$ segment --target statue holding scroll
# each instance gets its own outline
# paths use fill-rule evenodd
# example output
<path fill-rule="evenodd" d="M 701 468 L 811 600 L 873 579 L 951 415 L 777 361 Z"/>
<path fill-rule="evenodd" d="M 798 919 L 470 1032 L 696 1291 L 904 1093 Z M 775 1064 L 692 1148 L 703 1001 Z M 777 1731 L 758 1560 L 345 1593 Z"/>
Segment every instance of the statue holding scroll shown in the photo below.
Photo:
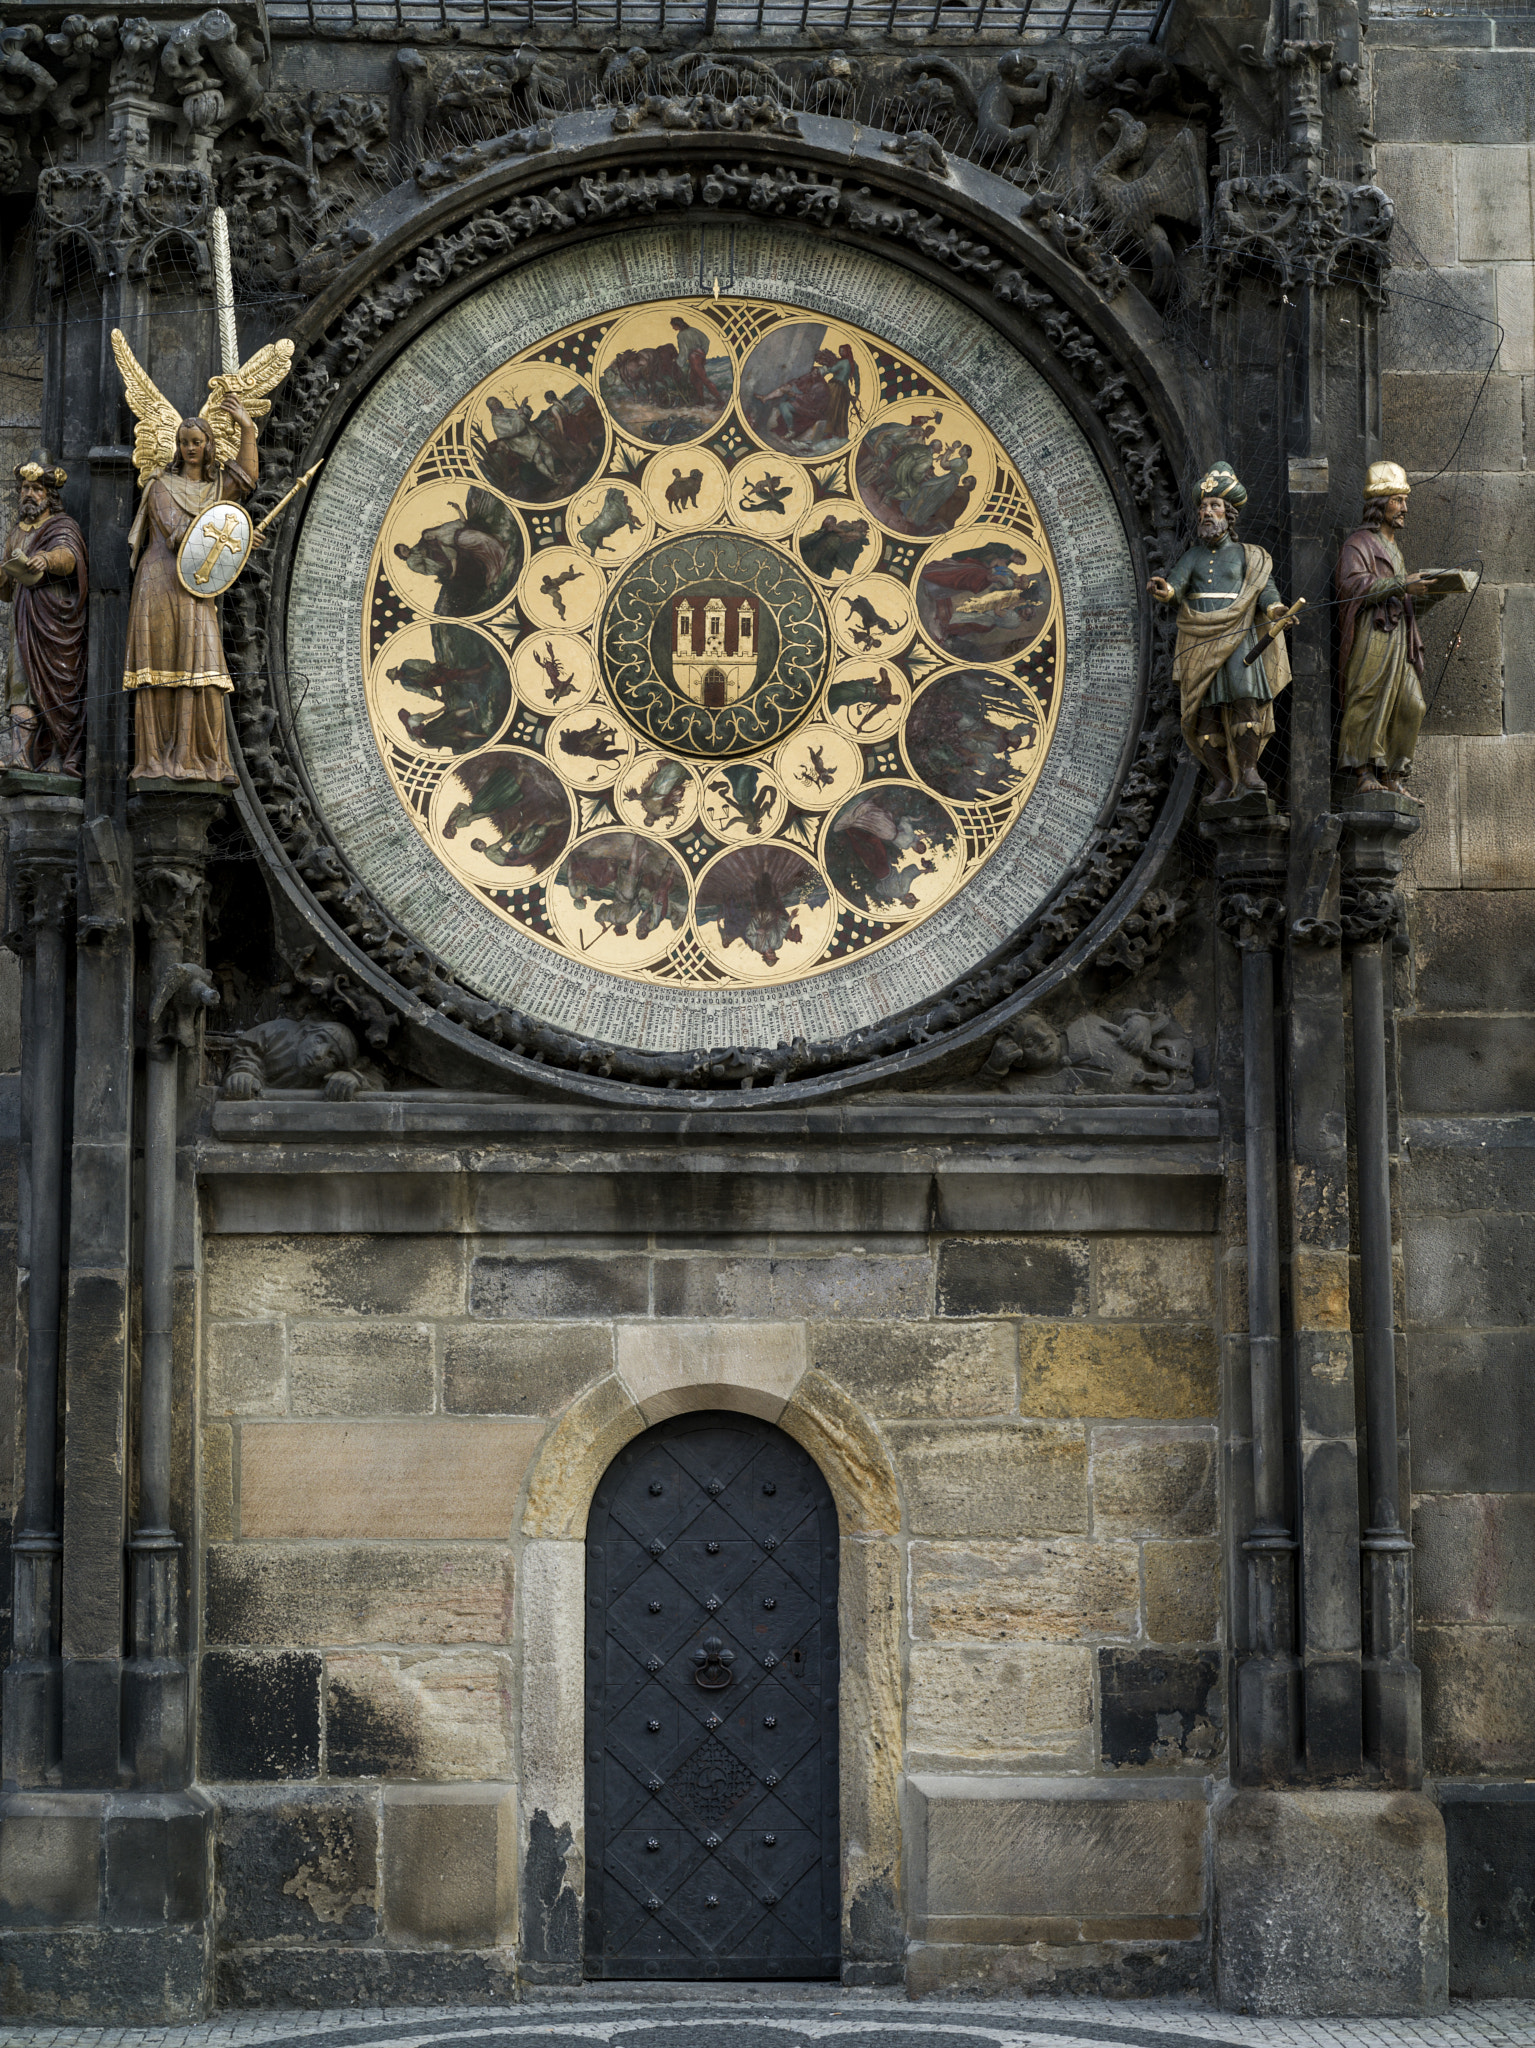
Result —
<path fill-rule="evenodd" d="M 267 394 L 286 376 L 294 346 L 287 339 L 267 344 L 238 369 L 209 378 L 209 397 L 199 415 L 186 418 L 159 392 L 117 329 L 111 342 L 138 425 L 133 454 L 143 493 L 129 537 L 134 576 L 123 687 L 136 695 L 135 777 L 233 784 L 236 779 L 228 753 L 223 699 L 232 688 L 221 639 L 217 599 L 244 566 L 255 536 L 242 504 L 257 484 L 256 421 L 271 409 Z"/>
<path fill-rule="evenodd" d="M 88 563 L 83 535 L 76 523 L 63 512 L 61 495 L 67 472 L 29 461 L 16 468 L 17 518 L 0 553 L 0 602 L 13 605 L 15 653 L 25 691 L 25 723 L 15 765 L 80 778 L 84 759 Z"/>
<path fill-rule="evenodd" d="M 1475 570 L 1441 569 L 1408 574 L 1395 537 L 1405 522 L 1410 488 L 1404 468 L 1390 461 L 1370 464 L 1365 481 L 1363 523 L 1343 542 L 1336 574 L 1340 634 L 1339 661 L 1343 702 L 1338 738 L 1338 768 L 1355 771 L 1359 790 L 1404 793 L 1426 707 L 1422 687 L 1424 656 L 1415 609 L 1476 588 L 1480 576 Z"/>

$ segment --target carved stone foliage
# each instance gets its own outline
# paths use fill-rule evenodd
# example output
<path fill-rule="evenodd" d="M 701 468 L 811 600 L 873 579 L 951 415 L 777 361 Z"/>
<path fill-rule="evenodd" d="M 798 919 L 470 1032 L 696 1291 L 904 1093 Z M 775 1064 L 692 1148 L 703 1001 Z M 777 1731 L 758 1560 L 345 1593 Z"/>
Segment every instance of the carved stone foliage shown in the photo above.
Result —
<path fill-rule="evenodd" d="M 1384 878 L 1351 875 L 1344 878 L 1341 891 L 1341 925 L 1343 938 L 1350 944 L 1371 943 L 1394 935 L 1401 921 L 1402 905 L 1398 890 Z"/>
<path fill-rule="evenodd" d="M 1278 942 L 1284 910 L 1283 896 L 1250 887 L 1221 890 L 1218 902 L 1218 920 L 1222 930 L 1241 952 L 1270 951 Z"/>
<path fill-rule="evenodd" d="M 341 267 L 375 238 L 352 217 L 359 201 L 390 182 L 388 98 L 378 94 L 309 91 L 274 93 L 265 98 L 253 123 L 221 151 L 220 197 L 229 218 L 232 254 L 237 270 L 257 282 L 308 295 L 322 288 Z"/>
<path fill-rule="evenodd" d="M 1371 182 L 1348 186 L 1328 177 L 1311 180 L 1277 175 L 1259 178 L 1225 178 L 1217 185 L 1212 213 L 1207 294 L 1217 307 L 1230 301 L 1243 278 L 1255 278 L 1267 286 L 1273 299 L 1300 286 L 1359 285 L 1373 304 L 1383 304 L 1395 210 L 1387 194 Z"/>
<path fill-rule="evenodd" d="M 236 680 L 236 711 L 248 775 L 281 853 L 328 921 L 400 988 L 402 1014 L 424 1005 L 488 1043 L 531 1057 L 544 1073 L 559 1067 L 642 1085 L 708 1089 L 812 1081 L 911 1053 L 976 1020 L 1044 972 L 1104 910 L 1144 852 L 1167 802 L 1177 760 L 1169 636 L 1156 634 L 1146 723 L 1116 808 L 1047 908 L 992 963 L 913 1013 L 835 1041 L 671 1055 L 635 1053 L 586 1041 L 462 988 L 420 940 L 395 926 L 332 843 L 289 748 L 268 666 L 267 630 L 273 557 L 263 550 L 226 601 L 226 639 Z M 640 166 L 519 190 L 424 243 L 373 282 L 298 357 L 269 424 L 257 514 L 284 491 L 331 401 L 426 297 L 547 240 L 595 223 L 702 207 L 786 216 L 916 252 L 1005 304 L 1060 366 L 1119 453 L 1149 562 L 1170 562 L 1180 519 L 1174 475 L 1146 400 L 1100 339 L 1052 294 L 945 214 L 845 177 L 743 157 L 705 171 Z M 344 951 L 326 959 L 324 943 L 315 950 L 314 980 L 347 977 Z M 375 1028 L 387 1038 L 390 1020 L 381 1013 Z"/>
<path fill-rule="evenodd" d="M 1020 218 L 1035 226 L 1062 256 L 1110 298 L 1127 284 L 1129 274 L 1117 256 L 1105 246 L 1091 224 L 1071 209 L 1070 203 L 1059 193 L 1044 187 L 1026 196 L 1019 208 Z"/>
<path fill-rule="evenodd" d="M 64 858 L 41 856 L 29 846 L 18 850 L 14 844 L 7 847 L 5 929 L 0 935 L 0 944 L 20 958 L 33 951 L 39 929 L 63 931 L 75 907 L 76 877 L 75 866 Z"/>
<path fill-rule="evenodd" d="M 259 120 L 264 138 L 282 147 L 307 176 L 344 157 L 375 178 L 386 174 L 390 111 L 384 97 L 355 92 L 270 93 L 261 106 Z"/>
<path fill-rule="evenodd" d="M 1157 959 L 1191 907 L 1189 899 L 1168 886 L 1149 889 L 1094 958 L 1094 966 L 1101 971 L 1122 974 L 1136 974 Z"/>
<path fill-rule="evenodd" d="M 138 18 L 68 16 L 55 34 L 26 23 L 0 28 L 0 190 L 24 182 L 29 159 L 36 165 L 39 248 L 45 280 L 60 288 L 70 263 L 83 259 L 99 274 L 145 275 L 167 249 L 206 280 L 210 270 L 206 232 L 215 189 L 208 165 L 215 139 L 259 109 L 266 87 L 265 51 L 218 8 L 172 25 Z M 172 161 L 150 144 L 150 130 L 158 122 L 181 145 Z M 111 146 L 96 145 L 96 161 L 83 150 L 106 116 Z M 68 140 L 69 150 L 60 162 L 59 140 Z"/>
<path fill-rule="evenodd" d="M 220 195 L 228 217 L 232 255 L 236 268 L 245 276 L 289 290 L 315 292 L 346 262 L 376 238 L 351 218 L 356 192 L 327 184 L 322 177 L 283 157 L 267 154 L 236 155 L 224 173 Z"/>

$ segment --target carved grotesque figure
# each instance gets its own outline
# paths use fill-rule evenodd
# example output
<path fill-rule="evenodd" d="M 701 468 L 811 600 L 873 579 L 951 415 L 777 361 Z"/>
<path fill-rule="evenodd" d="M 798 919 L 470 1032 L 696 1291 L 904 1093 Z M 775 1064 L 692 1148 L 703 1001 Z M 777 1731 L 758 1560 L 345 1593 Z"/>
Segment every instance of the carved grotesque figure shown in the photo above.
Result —
<path fill-rule="evenodd" d="M 1268 552 L 1237 540 L 1237 515 L 1248 495 L 1228 463 L 1214 464 L 1198 485 L 1197 537 L 1167 578 L 1152 576 L 1146 587 L 1160 604 L 1179 604 L 1174 676 L 1179 688 L 1181 725 L 1188 748 L 1214 778 L 1208 801 L 1225 800 L 1237 792 L 1266 790 L 1256 764 L 1274 729 L 1273 702 L 1290 681 L 1289 661 L 1282 637 L 1265 637 L 1256 622 L 1259 607 L 1272 622 L 1284 613 Z"/>
<path fill-rule="evenodd" d="M 1026 1012 L 1006 1035 L 997 1038 L 983 1068 L 984 1076 L 1019 1091 L 1052 1094 L 1126 1094 L 1146 1090 L 1157 1094 L 1186 1092 L 1193 1086 L 1193 1048 L 1187 1036 L 1167 1012 L 1129 1011 L 1118 1024 L 1094 1012 L 1084 1013 L 1059 1030 L 1035 1013 Z"/>
<path fill-rule="evenodd" d="M 347 1101 L 379 1085 L 377 1076 L 365 1062 L 360 1062 L 357 1038 L 347 1026 L 329 1020 L 277 1018 L 234 1035 L 234 1047 L 219 1094 L 229 1100 L 252 1100 L 268 1088 L 307 1089 L 322 1087 L 328 1100 Z"/>
<path fill-rule="evenodd" d="M 0 601 L 13 605 L 16 658 L 27 707 L 16 765 L 80 778 L 83 770 L 85 712 L 88 563 L 83 537 L 76 523 L 63 512 L 61 494 L 67 472 L 30 462 L 16 468 L 17 516 L 0 556 Z"/>

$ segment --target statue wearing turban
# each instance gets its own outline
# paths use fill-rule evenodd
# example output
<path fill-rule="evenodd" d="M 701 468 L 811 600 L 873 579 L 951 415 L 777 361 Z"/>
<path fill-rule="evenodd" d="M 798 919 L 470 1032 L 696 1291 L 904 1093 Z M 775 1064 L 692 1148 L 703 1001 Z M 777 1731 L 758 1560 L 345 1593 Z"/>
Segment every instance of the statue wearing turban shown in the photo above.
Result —
<path fill-rule="evenodd" d="M 1289 660 L 1282 637 L 1274 637 L 1250 666 L 1244 659 L 1264 642 L 1258 614 L 1274 620 L 1285 609 L 1273 580 L 1272 559 L 1263 548 L 1237 541 L 1237 515 L 1248 495 L 1228 463 L 1214 464 L 1198 484 L 1197 538 L 1166 578 L 1152 577 L 1146 587 L 1158 602 L 1178 605 L 1174 677 L 1179 687 L 1181 725 L 1188 748 L 1215 779 L 1208 801 L 1226 800 L 1236 791 L 1266 791 L 1256 763 L 1274 730 L 1273 702 L 1290 681 Z"/>
<path fill-rule="evenodd" d="M 1339 660 L 1343 703 L 1338 739 L 1338 768 L 1355 771 L 1360 790 L 1404 793 L 1426 707 L 1422 686 L 1424 655 L 1415 609 L 1436 602 L 1453 588 L 1475 588 L 1474 571 L 1436 572 L 1437 588 L 1420 575 L 1408 575 L 1395 536 L 1405 521 L 1410 487 L 1403 467 L 1389 461 L 1370 465 L 1365 482 L 1363 522 L 1342 545 L 1336 579 L 1340 629 Z"/>

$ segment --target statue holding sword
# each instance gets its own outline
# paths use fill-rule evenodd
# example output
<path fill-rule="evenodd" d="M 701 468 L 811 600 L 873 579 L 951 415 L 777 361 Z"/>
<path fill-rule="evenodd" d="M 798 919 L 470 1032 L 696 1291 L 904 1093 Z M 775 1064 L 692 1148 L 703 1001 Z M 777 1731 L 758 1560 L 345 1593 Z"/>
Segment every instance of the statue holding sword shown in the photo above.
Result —
<path fill-rule="evenodd" d="M 233 687 L 222 645 L 217 599 L 235 582 L 262 533 L 308 478 L 303 478 L 257 528 L 242 504 L 258 484 L 257 422 L 271 410 L 268 395 L 286 376 L 294 351 L 291 340 L 269 342 L 240 365 L 236 347 L 227 240 L 220 213 L 213 238 L 224 370 L 209 379 L 209 396 L 198 415 L 183 418 L 138 362 L 121 330 L 112 330 L 112 347 L 137 424 L 133 457 L 143 494 L 128 537 L 133 575 L 123 687 L 136 695 L 134 778 L 233 784 L 237 780 L 228 752 L 224 699 Z"/>
<path fill-rule="evenodd" d="M 1180 719 L 1187 746 L 1214 779 L 1206 801 L 1221 801 L 1247 791 L 1267 792 L 1257 763 L 1274 729 L 1273 703 L 1291 679 L 1282 629 L 1297 615 L 1304 600 L 1286 609 L 1274 582 L 1272 559 L 1263 548 L 1237 540 L 1237 516 L 1248 495 L 1229 464 L 1217 461 L 1198 483 L 1197 537 L 1167 578 L 1153 576 L 1145 587 L 1160 604 L 1179 604 L 1174 674 L 1180 693 Z"/>

